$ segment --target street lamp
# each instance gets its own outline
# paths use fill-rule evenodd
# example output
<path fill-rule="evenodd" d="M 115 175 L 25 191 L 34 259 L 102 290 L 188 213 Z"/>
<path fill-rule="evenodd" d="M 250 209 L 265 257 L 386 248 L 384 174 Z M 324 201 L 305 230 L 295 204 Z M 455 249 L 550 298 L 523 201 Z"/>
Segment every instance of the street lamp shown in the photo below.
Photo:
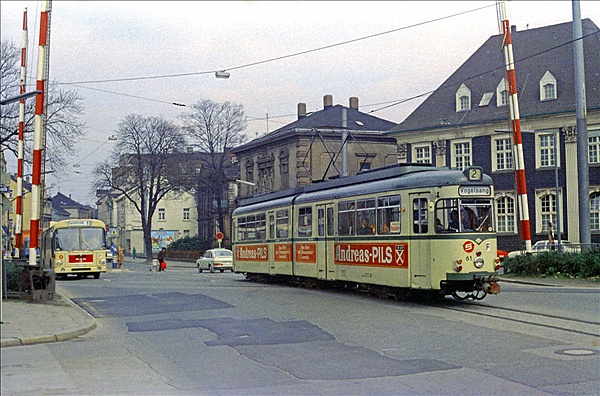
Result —
<path fill-rule="evenodd" d="M 4 99 L 0 101 L 0 105 L 4 105 L 8 104 L 22 100 L 35 96 L 42 93 L 42 91 L 40 90 L 36 90 L 34 91 L 28 92 L 18 95 Z"/>
<path fill-rule="evenodd" d="M 230 77 L 230 73 L 223 70 L 221 71 L 219 71 L 215 72 L 215 77 L 221 79 L 227 79 Z"/>

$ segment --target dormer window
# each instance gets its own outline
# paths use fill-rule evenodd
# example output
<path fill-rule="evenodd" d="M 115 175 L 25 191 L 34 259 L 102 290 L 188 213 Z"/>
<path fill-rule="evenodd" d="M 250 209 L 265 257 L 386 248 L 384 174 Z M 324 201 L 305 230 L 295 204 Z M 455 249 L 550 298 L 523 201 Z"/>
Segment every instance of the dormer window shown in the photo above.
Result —
<path fill-rule="evenodd" d="M 456 112 L 467 111 L 471 109 L 471 91 L 467 88 L 465 84 L 462 84 L 456 93 Z"/>
<path fill-rule="evenodd" d="M 555 78 L 548 70 L 542 78 L 539 83 L 540 89 L 540 101 L 544 101 L 555 100 L 557 99 L 557 83 Z"/>
<path fill-rule="evenodd" d="M 496 103 L 497 107 L 502 107 L 508 105 L 508 98 L 509 96 L 508 91 L 508 87 L 507 82 L 505 78 L 503 78 L 498 85 L 496 89 Z"/>

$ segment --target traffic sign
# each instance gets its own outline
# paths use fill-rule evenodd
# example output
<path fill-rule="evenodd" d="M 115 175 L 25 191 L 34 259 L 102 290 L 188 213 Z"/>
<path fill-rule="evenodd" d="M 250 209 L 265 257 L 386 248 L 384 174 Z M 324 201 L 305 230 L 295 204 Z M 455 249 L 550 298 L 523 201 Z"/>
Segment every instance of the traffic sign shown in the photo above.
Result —
<path fill-rule="evenodd" d="M 216 235 L 216 239 L 220 241 L 223 240 L 224 236 L 225 235 L 221 232 L 217 232 Z"/>
<path fill-rule="evenodd" d="M 10 191 L 10 186 L 6 185 L 0 185 L 0 193 L 5 194 L 5 193 L 9 193 Z"/>

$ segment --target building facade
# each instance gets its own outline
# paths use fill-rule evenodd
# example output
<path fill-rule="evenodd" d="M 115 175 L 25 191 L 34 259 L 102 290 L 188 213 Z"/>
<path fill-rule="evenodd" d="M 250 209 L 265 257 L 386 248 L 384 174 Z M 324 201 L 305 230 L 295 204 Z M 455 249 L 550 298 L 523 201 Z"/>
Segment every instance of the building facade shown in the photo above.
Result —
<path fill-rule="evenodd" d="M 400 162 L 421 162 L 461 169 L 471 165 L 481 166 L 494 180 L 499 249 L 511 250 L 521 249 L 511 128 L 505 67 L 502 52 L 502 35 L 491 37 L 405 120 L 387 133 L 398 141 Z M 577 139 L 575 105 L 573 37 L 572 23 L 565 23 L 518 32 L 513 26 L 512 34 L 525 165 L 529 214 L 533 242 L 549 238 L 549 230 L 561 231 L 561 239 L 579 244 Z M 587 116 L 590 208 L 592 243 L 600 243 L 600 37 L 597 26 L 587 18 L 583 23 Z"/>
<path fill-rule="evenodd" d="M 354 97 L 350 98 L 348 107 L 333 104 L 332 95 L 324 95 L 322 110 L 308 114 L 304 103 L 298 103 L 298 120 L 232 150 L 239 164 L 241 181 L 237 185 L 239 198 L 299 187 L 330 178 L 345 175 L 353 175 L 360 171 L 398 163 L 395 139 L 382 134 L 393 127 L 395 123 L 360 112 L 358 98 Z M 347 150 L 342 150 L 342 141 L 345 141 Z"/>

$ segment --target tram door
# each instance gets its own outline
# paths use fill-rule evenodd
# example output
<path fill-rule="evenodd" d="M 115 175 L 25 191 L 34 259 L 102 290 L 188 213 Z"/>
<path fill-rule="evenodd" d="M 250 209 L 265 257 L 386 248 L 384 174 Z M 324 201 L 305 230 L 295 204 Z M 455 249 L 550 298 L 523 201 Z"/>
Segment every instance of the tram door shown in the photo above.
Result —
<path fill-rule="evenodd" d="M 412 288 L 431 289 L 431 258 L 429 228 L 435 223 L 429 218 L 434 214 L 429 210 L 430 192 L 410 194 L 411 215 L 411 220 L 409 256 L 409 263 Z"/>
<path fill-rule="evenodd" d="M 335 280 L 334 248 L 334 234 L 335 226 L 334 221 L 335 219 L 334 214 L 333 203 L 329 203 L 325 204 L 317 205 L 317 258 L 318 278 Z"/>

